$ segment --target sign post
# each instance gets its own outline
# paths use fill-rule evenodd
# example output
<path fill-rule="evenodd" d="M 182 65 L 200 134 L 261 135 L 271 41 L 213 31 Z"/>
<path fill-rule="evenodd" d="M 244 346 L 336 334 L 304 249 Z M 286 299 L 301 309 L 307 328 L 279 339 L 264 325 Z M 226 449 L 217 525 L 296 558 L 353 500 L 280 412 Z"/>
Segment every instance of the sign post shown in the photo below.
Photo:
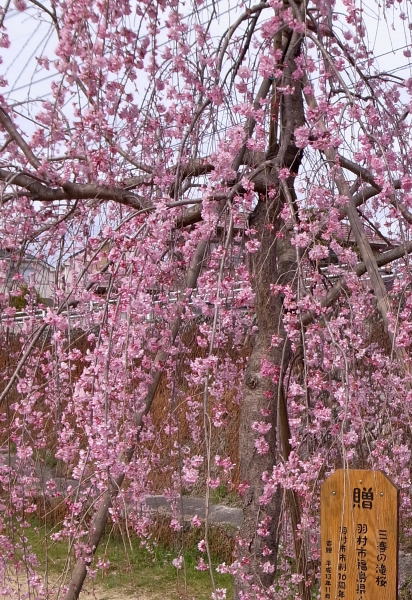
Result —
<path fill-rule="evenodd" d="M 322 484 L 321 494 L 321 600 L 397 600 L 398 561 L 398 490 L 381 471 L 339 469 Z"/>

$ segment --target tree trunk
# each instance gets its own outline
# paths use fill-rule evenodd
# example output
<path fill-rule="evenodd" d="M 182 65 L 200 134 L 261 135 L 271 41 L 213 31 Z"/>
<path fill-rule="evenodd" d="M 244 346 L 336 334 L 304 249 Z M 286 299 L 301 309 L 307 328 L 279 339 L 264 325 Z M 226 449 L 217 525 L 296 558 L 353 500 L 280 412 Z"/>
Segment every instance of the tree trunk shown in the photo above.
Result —
<path fill-rule="evenodd" d="M 278 403 L 281 391 L 282 378 L 290 359 L 290 346 L 286 337 L 282 321 L 283 295 L 272 291 L 270 286 L 287 284 L 296 272 L 295 251 L 291 246 L 287 235 L 275 238 L 283 224 L 278 215 L 283 200 L 279 197 L 268 202 L 259 202 L 252 225 L 261 233 L 260 248 L 253 256 L 251 267 L 252 280 L 256 295 L 256 317 L 258 329 L 246 374 L 243 400 L 240 413 L 239 454 L 241 480 L 249 485 L 244 497 L 243 520 L 240 532 L 239 558 L 248 565 L 239 584 L 239 598 L 242 591 L 254 594 L 261 588 L 266 588 L 273 582 L 274 574 L 262 572 L 261 563 L 268 561 L 276 568 L 281 508 L 281 489 L 277 493 L 273 501 L 267 506 L 261 505 L 260 499 L 263 489 L 262 473 L 270 473 L 277 459 L 277 427 Z M 265 436 L 268 446 L 266 453 L 261 454 L 255 445 L 260 434 L 252 430 L 253 422 L 263 422 L 271 423 L 271 429 Z M 272 372 L 269 377 L 261 374 L 264 363 L 272 365 Z M 264 538 L 258 534 L 259 523 L 264 523 L 269 533 Z M 272 552 L 267 558 L 263 557 L 262 552 L 265 546 Z M 275 348 L 272 343 L 272 336 L 278 337 L 280 341 Z"/>
<path fill-rule="evenodd" d="M 287 407 L 283 395 L 283 379 L 291 359 L 291 349 L 283 324 L 283 293 L 271 287 L 292 284 L 297 271 L 296 250 L 290 243 L 290 233 L 280 215 L 284 204 L 289 202 L 291 210 L 295 210 L 294 178 L 299 169 L 302 153 L 294 142 L 294 130 L 305 123 L 302 94 L 302 82 L 292 78 L 296 68 L 295 59 L 300 53 L 301 38 L 296 32 L 284 31 L 276 42 L 282 48 L 283 60 L 283 75 L 278 84 L 289 87 L 293 92 L 281 96 L 281 101 L 272 102 L 272 126 L 278 120 L 280 126 L 273 126 L 268 145 L 268 157 L 273 157 L 273 174 L 268 181 L 268 194 L 261 195 L 250 225 L 259 232 L 260 247 L 252 257 L 250 268 L 251 281 L 255 292 L 257 331 L 245 378 L 244 394 L 240 413 L 239 454 L 241 480 L 249 485 L 244 497 L 243 516 L 238 552 L 239 558 L 245 566 L 238 582 L 237 594 L 240 599 L 257 597 L 258 593 L 267 588 L 273 583 L 276 569 L 280 526 L 282 490 L 278 490 L 270 504 L 262 505 L 260 499 L 263 489 L 262 474 L 271 472 L 281 455 L 285 458 L 282 448 L 287 420 Z M 300 510 L 295 497 L 288 494 L 286 498 L 294 531 L 297 571 L 302 574 L 304 550 L 296 535 L 300 521 Z M 265 435 L 268 446 L 266 454 L 259 453 L 258 435 L 251 427 L 256 422 L 270 422 L 272 429 Z M 285 167 L 290 170 L 290 177 L 281 186 L 276 169 Z M 270 375 L 264 375 L 261 368 L 266 362 L 270 364 Z M 266 526 L 266 536 L 259 535 L 259 525 L 262 521 Z M 262 564 L 268 561 L 273 565 L 270 569 L 263 571 Z M 278 92 L 274 84 L 273 101 Z M 274 335 L 277 339 L 273 345 Z"/>

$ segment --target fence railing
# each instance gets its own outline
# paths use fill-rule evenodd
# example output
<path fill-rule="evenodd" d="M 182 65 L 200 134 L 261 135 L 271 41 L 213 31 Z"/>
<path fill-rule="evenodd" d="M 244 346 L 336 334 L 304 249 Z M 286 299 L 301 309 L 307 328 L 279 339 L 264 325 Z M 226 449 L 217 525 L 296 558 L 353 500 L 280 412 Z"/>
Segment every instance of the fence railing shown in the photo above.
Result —
<path fill-rule="evenodd" d="M 68 317 L 71 321 L 84 319 L 103 308 L 108 304 L 115 304 L 118 300 L 114 298 L 113 299 L 90 302 L 88 308 L 83 303 L 80 310 L 71 307 L 59 312 L 60 315 Z M 12 326 L 22 324 L 26 321 L 33 320 L 39 321 L 45 319 L 50 309 L 41 308 L 30 313 L 26 311 L 19 311 L 11 315 L 0 314 L 0 323 L 9 324 Z M 163 304 L 176 303 L 185 296 L 185 291 L 181 290 L 168 291 L 163 298 L 161 292 L 155 292 L 150 299 L 150 306 Z M 224 293 L 219 300 L 229 302 L 234 300 L 237 294 L 243 290 L 247 282 L 241 281 L 227 293 Z M 395 275 L 391 273 L 382 272 L 381 275 L 385 285 L 390 286 L 395 279 Z M 192 305 L 199 294 L 198 290 L 193 290 L 188 305 Z M 147 320 L 154 320 L 153 311 L 149 310 L 147 314 Z M 327 276 L 333 285 L 338 276 Z M 216 303 L 212 301 L 205 301 L 212 306 Z M 363 280 L 367 285 L 368 279 L 367 275 Z M 305 281 L 310 287 L 310 278 Z M 245 308 L 251 308 L 250 304 L 244 307 Z"/>
<path fill-rule="evenodd" d="M 118 300 L 114 298 L 113 299 L 90 302 L 88 308 L 82 303 L 79 311 L 72 307 L 60 311 L 59 315 L 66 317 L 70 320 L 81 320 L 104 308 L 107 304 L 114 305 Z M 50 310 L 49 308 L 41 308 L 31 312 L 23 311 L 18 311 L 11 315 L 0 314 L 0 323 L 15 325 L 22 324 L 27 321 L 37 321 L 44 320 L 47 316 Z M 151 298 L 149 302 L 149 306 L 175 303 L 183 299 L 185 295 L 185 291 L 173 290 L 165 294 L 164 298 L 160 292 L 155 293 Z M 243 282 L 240 282 L 227 293 L 222 294 L 220 301 L 230 301 L 234 299 L 236 295 L 244 289 Z M 193 305 L 196 297 L 198 296 L 198 291 L 194 289 L 189 300 L 189 305 Z M 153 311 L 149 310 L 147 314 L 148 321 L 153 319 Z M 216 303 L 210 300 L 208 304 L 213 305 Z"/>

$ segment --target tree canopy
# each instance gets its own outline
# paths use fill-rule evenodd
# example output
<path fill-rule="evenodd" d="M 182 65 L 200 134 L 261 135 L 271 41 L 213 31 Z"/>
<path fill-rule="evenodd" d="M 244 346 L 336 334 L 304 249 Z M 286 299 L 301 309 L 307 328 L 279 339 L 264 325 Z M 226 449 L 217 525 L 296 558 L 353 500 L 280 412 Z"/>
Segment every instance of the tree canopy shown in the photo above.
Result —
<path fill-rule="evenodd" d="M 87 574 L 99 567 L 92 560 L 108 521 L 123 522 L 142 539 L 148 539 L 150 517 L 144 509 L 147 494 L 165 494 L 175 507 L 170 526 L 177 532 L 183 528 L 178 499 L 184 494 L 204 495 L 206 526 L 201 560 L 210 568 L 214 600 L 226 598 L 226 590 L 215 587 L 207 517 L 214 488 L 225 485 L 243 506 L 243 517 L 232 562 L 217 568 L 234 575 L 238 600 L 292 597 L 308 599 L 319 577 L 319 484 L 336 467 L 383 469 L 401 489 L 401 523 L 407 540 L 412 515 L 410 494 L 412 297 L 410 259 L 412 249 L 411 38 L 412 21 L 409 1 L 270 0 L 266 2 L 98 0 L 14 0 L 1 9 L 0 140 L 0 297 L 2 348 L 0 503 L 0 577 L 5 590 L 24 566 L 31 594 L 46 599 L 47 587 L 24 532 L 44 503 L 59 502 L 65 511 L 54 537 L 68 540 L 74 557 L 56 598 L 77 599 Z M 19 266 L 28 254 L 52 272 L 46 304 L 38 293 L 40 266 L 30 280 Z M 71 486 L 61 491 L 45 468 L 50 457 Z M 24 314 L 10 301 L 14 289 L 25 288 Z"/>

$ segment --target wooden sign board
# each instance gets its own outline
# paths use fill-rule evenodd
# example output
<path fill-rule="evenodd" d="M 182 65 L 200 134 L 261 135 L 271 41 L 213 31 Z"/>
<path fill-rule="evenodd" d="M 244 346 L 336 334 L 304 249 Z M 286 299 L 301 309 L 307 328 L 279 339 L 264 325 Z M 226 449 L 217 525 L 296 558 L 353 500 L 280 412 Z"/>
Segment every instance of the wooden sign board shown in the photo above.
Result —
<path fill-rule="evenodd" d="M 398 490 L 381 471 L 347 470 L 341 469 L 332 474 L 322 485 L 321 498 L 321 600 L 397 600 L 398 553 Z"/>

